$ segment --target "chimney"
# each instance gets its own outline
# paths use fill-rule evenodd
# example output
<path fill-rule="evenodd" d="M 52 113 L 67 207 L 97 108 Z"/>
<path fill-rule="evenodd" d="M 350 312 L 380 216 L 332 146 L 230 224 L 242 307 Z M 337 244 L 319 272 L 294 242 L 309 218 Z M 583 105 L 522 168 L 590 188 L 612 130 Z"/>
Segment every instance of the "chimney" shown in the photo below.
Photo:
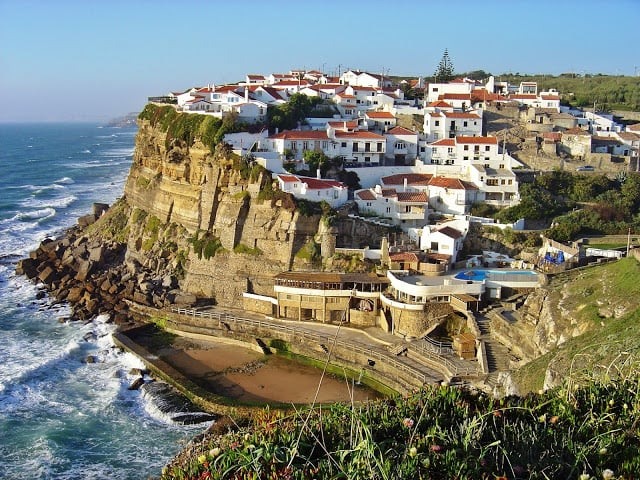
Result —
<path fill-rule="evenodd" d="M 407 184 L 408 182 L 406 177 L 404 177 L 403 182 L 403 191 L 406 192 L 407 190 Z"/>
<path fill-rule="evenodd" d="M 249 90 L 248 86 L 245 86 L 245 96 L 244 94 L 245 99 L 245 103 L 248 103 L 249 101 Z"/>

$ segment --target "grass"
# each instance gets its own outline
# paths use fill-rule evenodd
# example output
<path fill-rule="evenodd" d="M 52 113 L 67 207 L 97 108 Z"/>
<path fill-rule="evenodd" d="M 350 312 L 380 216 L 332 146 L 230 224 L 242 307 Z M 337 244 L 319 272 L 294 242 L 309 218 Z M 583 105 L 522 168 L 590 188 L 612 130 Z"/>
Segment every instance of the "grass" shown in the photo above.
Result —
<path fill-rule="evenodd" d="M 179 458 L 163 470 L 162 479 L 198 479 L 215 478 L 260 479 L 282 478 L 299 479 L 325 478 L 334 479 L 509 479 L 606 478 L 610 470 L 620 478 L 632 478 L 640 469 L 640 439 L 637 428 L 640 418 L 639 384 L 636 376 L 613 383 L 594 383 L 582 389 L 558 389 L 544 394 L 498 400 L 461 389 L 446 387 L 427 387 L 405 398 L 400 397 L 363 404 L 339 404 L 301 409 L 289 414 L 262 411 L 254 417 L 250 426 L 207 436 L 191 448 L 191 453 Z"/>

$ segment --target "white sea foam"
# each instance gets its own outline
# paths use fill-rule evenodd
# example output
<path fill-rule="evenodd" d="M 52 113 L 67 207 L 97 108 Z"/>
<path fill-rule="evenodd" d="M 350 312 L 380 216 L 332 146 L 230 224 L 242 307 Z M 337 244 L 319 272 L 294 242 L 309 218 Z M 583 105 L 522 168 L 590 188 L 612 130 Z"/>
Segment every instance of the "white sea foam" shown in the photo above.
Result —
<path fill-rule="evenodd" d="M 82 153 L 88 154 L 92 153 L 89 149 L 86 149 L 81 152 Z"/>
<path fill-rule="evenodd" d="M 21 205 L 26 208 L 37 208 L 41 209 L 50 208 L 65 208 L 75 202 L 79 198 L 74 195 L 69 195 L 64 197 L 58 198 L 42 199 L 28 198 L 21 202 Z"/>
<path fill-rule="evenodd" d="M 122 157 L 126 156 L 127 157 L 132 156 L 134 152 L 134 148 L 126 147 L 121 148 L 115 148 L 103 151 L 99 153 L 100 156 L 107 157 Z"/>
<path fill-rule="evenodd" d="M 41 221 L 48 218 L 55 216 L 56 212 L 55 208 L 50 207 L 46 207 L 40 209 L 31 211 L 21 212 L 17 214 L 13 217 L 13 220 L 24 221 L 33 220 L 37 220 Z"/>
<path fill-rule="evenodd" d="M 62 178 L 54 181 L 54 184 L 63 184 L 67 185 L 68 184 L 72 184 L 76 182 L 71 178 L 66 176 Z"/>

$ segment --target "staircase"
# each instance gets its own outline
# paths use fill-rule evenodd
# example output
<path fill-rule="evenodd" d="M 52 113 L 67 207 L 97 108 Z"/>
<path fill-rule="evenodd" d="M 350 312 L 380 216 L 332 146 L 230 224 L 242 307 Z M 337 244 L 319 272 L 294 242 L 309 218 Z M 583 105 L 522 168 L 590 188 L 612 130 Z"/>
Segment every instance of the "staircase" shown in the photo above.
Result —
<path fill-rule="evenodd" d="M 485 343 L 485 348 L 487 359 L 488 368 L 490 373 L 509 370 L 510 368 L 509 352 L 506 347 L 491 337 L 490 318 L 486 316 L 487 311 L 482 311 L 475 318 L 481 334 L 481 338 Z"/>

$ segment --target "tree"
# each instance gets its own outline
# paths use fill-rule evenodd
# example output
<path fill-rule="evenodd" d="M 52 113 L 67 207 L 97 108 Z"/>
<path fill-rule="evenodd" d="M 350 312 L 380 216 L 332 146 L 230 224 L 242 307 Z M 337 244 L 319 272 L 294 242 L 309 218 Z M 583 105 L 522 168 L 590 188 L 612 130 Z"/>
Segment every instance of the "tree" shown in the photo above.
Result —
<path fill-rule="evenodd" d="M 434 75 L 436 82 L 448 82 L 454 78 L 454 67 L 448 53 L 448 50 L 445 48 L 443 55 L 439 63 Z"/>

